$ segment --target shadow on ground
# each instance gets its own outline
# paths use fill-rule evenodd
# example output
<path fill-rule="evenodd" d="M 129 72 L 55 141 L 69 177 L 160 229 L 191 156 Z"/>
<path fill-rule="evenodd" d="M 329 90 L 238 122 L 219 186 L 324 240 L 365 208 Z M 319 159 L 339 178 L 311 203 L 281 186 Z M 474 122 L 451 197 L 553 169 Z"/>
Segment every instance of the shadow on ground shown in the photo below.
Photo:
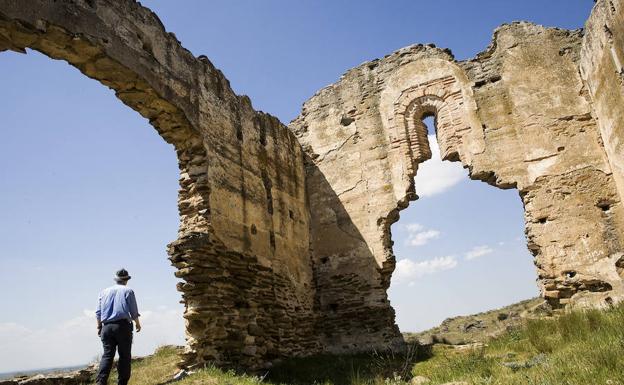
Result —
<path fill-rule="evenodd" d="M 381 379 L 399 376 L 410 379 L 412 366 L 417 362 L 426 360 L 432 356 L 432 350 L 430 346 L 424 346 L 411 343 L 405 353 L 383 352 L 376 352 L 353 355 L 321 355 L 287 360 L 270 370 L 266 375 L 265 380 L 274 383 L 286 383 L 294 385 L 302 385 L 330 383 L 334 385 L 350 385 L 354 383 L 366 383 Z"/>

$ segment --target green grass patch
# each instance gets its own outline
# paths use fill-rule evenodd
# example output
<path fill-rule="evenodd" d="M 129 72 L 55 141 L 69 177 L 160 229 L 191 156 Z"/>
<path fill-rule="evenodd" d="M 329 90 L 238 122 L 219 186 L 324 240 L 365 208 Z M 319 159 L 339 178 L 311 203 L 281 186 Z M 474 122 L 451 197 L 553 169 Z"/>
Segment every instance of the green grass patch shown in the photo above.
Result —
<path fill-rule="evenodd" d="M 605 311 L 576 311 L 553 318 L 528 320 L 482 347 L 470 349 L 459 349 L 445 345 L 435 345 L 431 351 L 413 348 L 408 355 L 378 353 L 342 356 L 319 356 L 287 360 L 267 372 L 254 375 L 243 375 L 210 367 L 203 369 L 179 382 L 180 385 L 247 385 L 256 384 L 279 385 L 407 385 L 411 376 L 425 376 L 431 380 L 430 385 L 437 385 L 453 381 L 464 381 L 474 385 L 624 385 L 624 304 Z M 163 347 L 153 355 L 133 364 L 132 385 L 163 384 L 170 380 L 175 370 L 179 349 L 174 347 Z M 114 384 L 116 380 L 113 375 L 109 383 Z"/>
<path fill-rule="evenodd" d="M 506 385 L 599 385 L 624 385 L 624 306 L 621 305 L 606 311 L 592 310 L 571 312 L 552 319 L 538 319 L 526 321 L 524 325 L 493 340 L 485 347 L 464 352 L 458 352 L 452 348 L 436 346 L 431 359 L 415 364 L 412 374 L 426 376 L 432 380 L 432 385 L 453 381 L 466 381 L 471 384 Z"/>

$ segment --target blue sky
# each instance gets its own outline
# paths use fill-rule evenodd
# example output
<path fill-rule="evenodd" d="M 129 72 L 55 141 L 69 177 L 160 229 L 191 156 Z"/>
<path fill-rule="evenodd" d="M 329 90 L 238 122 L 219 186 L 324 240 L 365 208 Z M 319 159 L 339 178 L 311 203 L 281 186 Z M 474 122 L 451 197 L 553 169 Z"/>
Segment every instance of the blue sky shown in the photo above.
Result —
<path fill-rule="evenodd" d="M 91 316 L 99 290 L 110 284 L 113 272 L 122 265 L 130 271 L 144 319 L 144 329 L 135 340 L 135 354 L 148 354 L 160 343 L 183 343 L 182 309 L 173 270 L 166 258 L 165 244 L 175 239 L 178 223 L 176 201 L 178 170 L 173 149 L 161 139 L 147 121 L 118 101 L 112 92 L 66 64 L 32 52 L 27 55 L 4 52 L 0 57 L 0 114 L 3 139 L 0 143 L 0 292 L 0 372 L 86 363 L 101 352 Z M 225 73 L 237 93 L 250 95 L 255 108 L 272 113 L 286 123 L 298 114 L 302 103 L 322 87 L 336 81 L 345 70 L 409 44 L 434 42 L 438 46 L 451 48 L 458 59 L 470 58 L 489 44 L 494 27 L 504 22 L 523 20 L 566 28 L 580 28 L 594 3 L 588 0 L 462 1 L 281 1 L 169 1 L 145 0 L 141 2 L 156 11 L 166 26 L 196 55 L 205 54 Z M 390 294 L 401 330 L 417 330 L 438 324 L 443 318 L 501 306 L 537 294 L 534 268 L 524 243 L 522 206 L 516 190 L 502 191 L 480 182 L 469 180 L 459 165 L 433 159 L 422 166 L 416 181 L 420 199 L 401 212 L 401 220 L 392 229 L 398 263 Z"/>

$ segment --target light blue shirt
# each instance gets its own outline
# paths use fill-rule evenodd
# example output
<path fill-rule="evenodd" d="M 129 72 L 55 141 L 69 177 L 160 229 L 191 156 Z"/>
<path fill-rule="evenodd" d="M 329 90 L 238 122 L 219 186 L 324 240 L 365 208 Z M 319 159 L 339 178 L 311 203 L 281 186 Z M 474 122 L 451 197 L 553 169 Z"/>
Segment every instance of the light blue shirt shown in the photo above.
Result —
<path fill-rule="evenodd" d="M 139 315 L 137 305 L 134 293 L 132 289 L 124 285 L 117 284 L 102 291 L 99 296 L 96 311 L 96 318 L 103 323 L 124 319 L 130 320 L 139 318 Z"/>

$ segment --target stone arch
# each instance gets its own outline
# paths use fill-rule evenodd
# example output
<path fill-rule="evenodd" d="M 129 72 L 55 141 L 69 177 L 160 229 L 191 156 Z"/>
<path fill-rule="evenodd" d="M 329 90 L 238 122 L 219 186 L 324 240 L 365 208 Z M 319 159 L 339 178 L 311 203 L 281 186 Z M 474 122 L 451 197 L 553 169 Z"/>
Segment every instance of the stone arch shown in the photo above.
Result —
<path fill-rule="evenodd" d="M 180 234 L 206 224 L 199 212 L 204 210 L 209 211 L 208 202 L 200 187 L 202 182 L 198 168 L 206 166 L 206 153 L 202 145 L 201 137 L 194 129 L 183 111 L 161 96 L 161 92 L 151 85 L 145 77 L 112 57 L 96 42 L 87 36 L 68 31 L 63 26 L 55 25 L 40 18 L 32 26 L 23 21 L 9 19 L 0 13 L 0 51 L 8 49 L 23 53 L 28 49 L 36 50 L 53 59 L 64 60 L 87 76 L 114 90 L 116 96 L 125 104 L 146 118 L 164 140 L 174 146 L 179 162 L 181 176 L 180 183 L 179 206 L 181 218 Z M 104 37 L 99 43 L 108 43 Z"/>
<path fill-rule="evenodd" d="M 437 138 L 443 159 L 453 161 L 461 161 L 463 165 L 471 170 L 471 179 L 481 179 L 487 174 L 490 183 L 496 184 L 496 177 L 492 178 L 493 172 L 483 172 L 472 170 L 474 158 L 485 151 L 483 127 L 476 114 L 476 105 L 470 83 L 464 71 L 450 60 L 443 57 L 424 58 L 400 67 L 390 78 L 380 97 L 380 111 L 390 148 L 389 157 L 394 163 L 403 165 L 393 169 L 393 177 L 394 193 L 400 209 L 406 207 L 408 201 L 415 199 L 413 181 L 418 164 L 430 157 L 426 144 L 426 136 L 420 118 L 427 115 L 432 115 L 436 118 Z M 414 119 L 414 115 L 420 115 L 418 119 Z M 390 217 L 395 217 L 397 213 L 392 213 Z"/>
<path fill-rule="evenodd" d="M 164 140 L 173 146 L 177 156 L 180 173 L 178 199 L 178 207 L 180 218 L 178 239 L 171 244 L 169 252 L 173 263 L 180 257 L 179 244 L 184 243 L 186 239 L 206 230 L 209 223 L 209 208 L 207 170 L 207 155 L 200 135 L 192 126 L 184 111 L 162 96 L 162 91 L 153 86 L 147 78 L 118 60 L 101 45 L 111 44 L 109 37 L 96 40 L 91 36 L 73 32 L 60 25 L 56 25 L 43 19 L 38 19 L 32 25 L 23 20 L 12 20 L 0 12 L 0 52 L 7 49 L 26 54 L 28 49 L 36 50 L 53 59 L 66 61 L 87 76 L 114 90 L 116 97 L 122 102 L 146 118 Z M 182 284 L 179 288 L 185 301 L 192 301 L 192 295 L 186 294 Z"/>
<path fill-rule="evenodd" d="M 388 81 L 388 86 L 381 94 L 380 110 L 384 127 L 391 149 L 388 158 L 402 167 L 394 167 L 395 194 L 397 205 L 382 222 L 382 238 L 387 249 L 385 255 L 392 256 L 390 226 L 399 219 L 399 211 L 407 207 L 410 200 L 417 199 L 417 187 L 412 184 L 419 164 L 430 156 L 426 143 L 426 132 L 420 120 L 429 114 L 436 117 L 436 136 L 443 159 L 461 162 L 469 171 L 470 178 L 483 181 L 501 189 L 518 189 L 524 208 L 527 247 L 533 256 L 537 271 L 537 280 L 542 294 L 554 308 L 563 307 L 574 302 L 582 306 L 591 301 L 602 303 L 604 298 L 612 298 L 619 289 L 612 289 L 621 285 L 612 268 L 604 269 L 608 274 L 596 274 L 597 261 L 589 269 L 583 258 L 578 256 L 584 252 L 566 250 L 564 243 L 544 242 L 554 230 L 544 230 L 548 226 L 555 226 L 542 213 L 552 197 L 552 186 L 557 186 L 555 181 L 569 177 L 578 178 L 572 174 L 549 175 L 547 171 L 553 156 L 535 157 L 532 153 L 533 149 L 528 145 L 522 162 L 508 160 L 508 156 L 491 144 L 486 152 L 485 143 L 485 126 L 479 119 L 473 94 L 475 85 L 470 83 L 462 69 L 452 62 L 441 59 L 425 58 L 398 68 Z M 604 173 L 591 169 L 591 178 L 604 179 L 605 192 L 599 194 L 612 195 L 611 181 L 607 182 Z M 592 198 L 581 188 L 574 197 L 582 203 Z M 620 254 L 608 252 L 612 257 L 604 258 L 599 262 L 612 266 Z M 517 146 L 535 140 L 524 134 L 513 144 Z M 391 269 L 385 269 L 386 280 L 390 279 Z M 500 82 L 501 76 L 494 76 L 490 82 Z M 571 209 L 561 217 L 576 215 Z M 599 160 L 597 170 L 606 166 Z M 588 217 L 596 214 L 588 209 Z M 553 216 L 553 222 L 560 219 Z M 587 232 L 582 237 L 590 237 Z M 576 272 L 584 271 L 582 276 Z M 592 126 L 590 133 L 595 134 Z"/>
<path fill-rule="evenodd" d="M 475 160 L 486 152 L 485 146 L 484 127 L 476 112 L 476 105 L 471 84 L 463 70 L 452 61 L 441 58 L 426 58 L 399 68 L 389 81 L 389 87 L 382 92 L 380 108 L 385 130 L 390 146 L 389 158 L 402 166 L 401 175 L 403 179 L 395 186 L 402 189 L 394 191 L 398 203 L 383 220 L 381 228 L 383 242 L 387 250 L 385 255 L 390 256 L 387 264 L 393 267 L 384 270 L 384 281 L 389 282 L 395 266 L 390 227 L 399 220 L 399 212 L 408 207 L 410 201 L 418 199 L 415 178 L 418 171 L 418 165 L 430 159 L 432 154 L 428 137 L 428 130 L 423 120 L 427 117 L 433 117 L 441 158 L 448 161 L 461 162 L 463 167 L 468 169 L 470 179 L 483 181 L 497 188 L 508 189 L 517 187 L 514 181 L 504 181 L 499 178 L 496 169 L 488 168 Z"/>
<path fill-rule="evenodd" d="M 119 99 L 148 119 L 164 139 L 175 146 L 181 170 L 179 205 L 181 221 L 178 239 L 169 246 L 170 259 L 185 282 L 179 285 L 186 307 L 188 350 L 184 357 L 186 367 L 210 362 L 258 368 L 276 358 L 327 351 L 344 352 L 371 349 L 402 342 L 386 292 L 394 266 L 389 226 L 398 219 L 398 211 L 415 198 L 414 175 L 419 161 L 427 157 L 415 116 L 436 113 L 439 126 L 438 139 L 444 158 L 461 161 L 473 177 L 502 188 L 518 188 L 523 198 L 529 246 L 535 254 L 545 295 L 556 304 L 621 300 L 624 287 L 620 274 L 624 213 L 588 102 L 583 95 L 576 54 L 581 34 L 520 23 L 499 27 L 490 48 L 470 61 L 456 62 L 449 51 L 421 45 L 411 46 L 348 72 L 339 82 L 323 89 L 304 105 L 303 114 L 292 123 L 292 132 L 271 116 L 254 111 L 248 98 L 234 94 L 224 76 L 203 56 L 193 57 L 148 9 L 133 0 L 0 0 L 0 51 L 35 49 L 53 58 L 66 60 L 86 75 L 115 90 Z"/>
<path fill-rule="evenodd" d="M 465 127 L 465 123 L 459 111 L 461 104 L 461 95 L 459 95 L 459 103 L 456 98 L 443 99 L 436 95 L 425 95 L 423 96 L 414 98 L 403 111 L 399 110 L 395 112 L 398 120 L 403 119 L 404 130 L 411 153 L 411 157 L 414 162 L 420 163 L 431 158 L 431 151 L 428 147 L 426 126 L 422 123 L 422 119 L 429 116 L 434 116 L 438 142 L 444 146 L 443 160 L 459 161 L 459 156 L 456 149 L 457 145 L 451 138 L 455 127 Z"/>
<path fill-rule="evenodd" d="M 235 95 L 223 74 L 204 56 L 196 57 L 181 46 L 174 34 L 168 33 L 156 15 L 133 0 L 69 0 L 61 2 L 44 0 L 19 1 L 0 0 L 0 51 L 9 50 L 25 53 L 27 49 L 37 50 L 53 59 L 64 60 L 87 76 L 114 90 L 119 99 L 147 119 L 165 141 L 173 145 L 178 159 L 180 172 L 178 206 L 180 217 L 178 236 L 168 247 L 169 260 L 177 269 L 175 275 L 183 280 L 178 286 L 185 308 L 187 347 L 180 366 L 191 367 L 209 362 L 225 366 L 259 368 L 276 358 L 319 351 L 314 329 L 312 275 L 309 259 L 308 224 L 302 150 L 294 135 L 274 117 L 254 110 L 248 97 Z"/>

